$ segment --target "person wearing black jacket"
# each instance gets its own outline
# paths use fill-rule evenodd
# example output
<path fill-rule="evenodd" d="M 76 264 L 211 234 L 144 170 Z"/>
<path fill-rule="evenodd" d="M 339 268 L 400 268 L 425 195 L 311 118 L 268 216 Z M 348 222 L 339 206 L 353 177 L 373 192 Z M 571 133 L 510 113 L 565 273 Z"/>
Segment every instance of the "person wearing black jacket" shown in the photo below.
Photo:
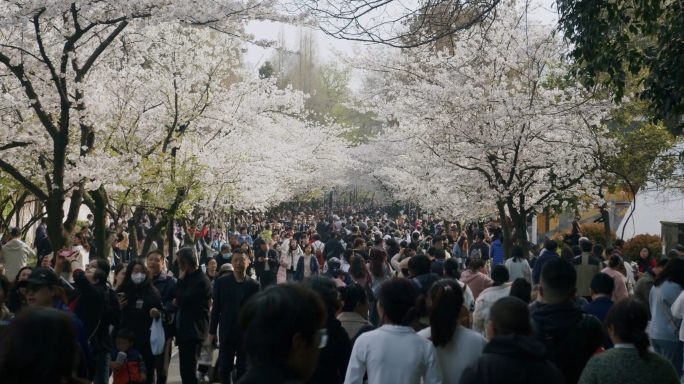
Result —
<path fill-rule="evenodd" d="M 331 238 L 325 243 L 324 248 L 324 256 L 325 260 L 329 260 L 329 259 L 334 257 L 339 259 L 344 251 L 344 248 L 340 241 L 342 235 L 336 231 L 331 235 Z"/>
<path fill-rule="evenodd" d="M 575 304 L 577 274 L 572 264 L 557 257 L 546 262 L 541 272 L 541 286 L 539 292 L 541 296 L 543 305 L 531 308 L 531 321 L 533 329 L 533 337 L 544 345 L 547 351 L 549 360 L 555 364 L 563 373 L 568 384 L 573 384 L 577 383 L 587 362 L 602 345 L 604 338 L 601 322 L 594 316 L 587 314 Z"/>
<path fill-rule="evenodd" d="M 36 267 L 40 267 L 42 260 L 44 256 L 51 253 L 50 242 L 46 232 L 47 222 L 47 217 L 42 217 L 40 225 L 36 229 L 34 244 L 36 248 L 37 259 L 37 263 Z"/>
<path fill-rule="evenodd" d="M 176 253 L 179 269 L 179 274 L 172 305 L 179 309 L 175 317 L 176 332 L 176 340 L 179 350 L 179 363 L 182 382 L 186 384 L 194 384 L 198 383 L 196 372 L 202 342 L 206 340 L 209 324 L 209 302 L 211 298 L 211 284 L 207 276 L 198 267 L 197 260 L 191 248 L 182 248 Z"/>
<path fill-rule="evenodd" d="M 255 252 L 254 256 L 255 258 L 255 272 L 262 288 L 264 288 L 274 283 L 278 268 L 278 262 L 276 250 L 270 249 L 267 240 L 262 239 L 258 239 L 255 243 L 255 247 L 259 247 Z"/>
<path fill-rule="evenodd" d="M 216 334 L 219 324 L 221 331 L 219 338 L 220 345 L 219 360 L 221 383 L 226 384 L 232 383 L 231 373 L 235 364 L 237 369 L 236 376 L 237 381 L 246 373 L 247 364 L 242 331 L 238 322 L 238 315 L 243 305 L 255 294 L 260 290 L 259 283 L 245 274 L 249 263 L 249 258 L 245 255 L 244 250 L 236 250 L 231 258 L 234 274 L 215 280 L 213 294 L 213 306 L 211 314 L 211 322 L 209 332 L 212 343 L 216 340 Z"/>
<path fill-rule="evenodd" d="M 123 313 L 123 318 L 121 324 L 114 328 L 113 334 L 118 333 L 119 329 L 126 329 L 133 331 L 135 347 L 142 357 L 144 362 L 148 362 L 152 366 L 155 360 L 152 352 L 150 339 L 153 320 L 161 316 L 163 309 L 162 299 L 149 277 L 145 265 L 137 261 L 133 261 L 126 266 L 126 273 L 122 283 L 116 288 L 117 295 L 122 294 L 118 299 Z M 145 384 L 151 384 L 154 380 L 154 374 L 149 369 Z"/>
<path fill-rule="evenodd" d="M 162 316 L 166 341 L 165 340 L 164 352 L 160 355 L 155 356 L 154 368 L 157 376 L 157 384 L 163 384 L 167 382 L 168 372 L 172 351 L 172 339 L 176 332 L 176 328 L 173 324 L 177 308 L 172 303 L 175 296 L 175 288 L 177 281 L 175 277 L 167 275 L 162 268 L 164 264 L 164 256 L 160 250 L 154 250 L 149 253 L 147 257 L 146 264 L 148 272 L 154 286 L 158 291 L 162 298 L 163 307 Z"/>
<path fill-rule="evenodd" d="M 341 307 L 336 286 L 330 278 L 313 275 L 305 279 L 304 283 L 309 286 L 320 295 L 324 303 L 328 313 L 325 326 L 328 338 L 327 343 L 320 351 L 318 362 L 312 378 L 306 383 L 313 384 L 344 384 L 348 364 L 351 355 L 352 347 L 350 339 L 341 322 L 336 318 L 335 314 Z"/>
<path fill-rule="evenodd" d="M 545 384 L 549 383 L 560 384 L 565 383 L 565 378 L 559 369 L 546 358 L 546 350 L 542 344 L 530 336 L 529 310 L 526 303 L 515 297 L 508 296 L 500 299 L 493 304 L 490 313 L 490 319 L 487 325 L 487 333 L 489 340 L 481 356 L 466 368 L 460 380 L 460 384 L 496 384 L 500 383 L 523 384 Z"/>
<path fill-rule="evenodd" d="M 97 267 L 99 259 L 93 259 L 85 271 L 78 263 L 75 254 L 65 260 L 72 264 L 74 287 L 64 287 L 68 293 L 70 310 L 79 317 L 83 324 L 95 361 L 95 373 L 93 382 L 97 384 L 107 384 L 109 380 L 109 359 L 112 345 L 108 327 L 119 325 L 123 316 L 114 292 L 106 286 L 108 273 L 109 272 Z M 62 263 L 56 263 L 56 271 L 61 274 Z"/>

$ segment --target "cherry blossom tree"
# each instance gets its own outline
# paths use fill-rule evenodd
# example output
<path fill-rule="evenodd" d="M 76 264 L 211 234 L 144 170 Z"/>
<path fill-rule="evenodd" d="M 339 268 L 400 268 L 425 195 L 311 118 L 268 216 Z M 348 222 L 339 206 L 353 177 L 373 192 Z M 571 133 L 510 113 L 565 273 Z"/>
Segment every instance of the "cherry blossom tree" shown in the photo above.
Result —
<path fill-rule="evenodd" d="M 378 87 L 364 96 L 369 108 L 390 123 L 379 143 L 398 138 L 403 141 L 402 153 L 420 153 L 423 159 L 407 156 L 385 156 L 388 168 L 396 167 L 411 175 L 410 183 L 424 183 L 417 188 L 438 193 L 443 187 L 465 211 L 472 210 L 470 217 L 491 213 L 493 206 L 500 216 L 508 250 L 514 240 L 527 247 L 526 223 L 530 217 L 550 205 L 564 206 L 566 198 L 592 195 L 597 166 L 595 159 L 598 152 L 610 155 L 613 142 L 606 137 L 601 123 L 610 107 L 607 101 L 600 100 L 567 77 L 561 60 L 565 46 L 553 36 L 549 27 L 524 25 L 524 8 L 514 3 L 499 4 L 495 21 L 455 36 L 453 45 L 447 52 L 428 47 L 399 52 L 386 49 L 366 54 L 362 59 L 350 59 L 351 65 L 383 75 Z M 397 176 L 386 170 L 386 178 Z M 443 176 L 430 178 L 432 171 Z M 384 57 L 382 62 L 375 60 L 377 56 Z"/>
<path fill-rule="evenodd" d="M 48 233 L 54 249 L 70 244 L 70 234 L 74 228 L 80 206 L 88 189 L 97 190 L 115 175 L 120 175 L 121 162 L 95 150 L 101 135 L 97 114 L 90 111 L 98 107 L 94 100 L 101 89 L 102 80 L 93 74 L 97 67 L 116 57 L 112 52 L 133 49 L 137 39 L 133 30 L 166 22 L 181 22 L 185 25 L 201 25 L 223 33 L 244 37 L 242 26 L 249 19 L 279 19 L 270 0 L 261 1 L 201 0 L 189 2 L 174 2 L 157 0 L 125 1 L 113 0 L 76 2 L 61 0 L 19 0 L 4 3 L 0 10 L 0 77 L 3 102 L 0 135 L 0 169 L 15 179 L 45 204 L 49 220 Z M 70 197 L 69 207 L 65 210 L 64 202 Z"/>

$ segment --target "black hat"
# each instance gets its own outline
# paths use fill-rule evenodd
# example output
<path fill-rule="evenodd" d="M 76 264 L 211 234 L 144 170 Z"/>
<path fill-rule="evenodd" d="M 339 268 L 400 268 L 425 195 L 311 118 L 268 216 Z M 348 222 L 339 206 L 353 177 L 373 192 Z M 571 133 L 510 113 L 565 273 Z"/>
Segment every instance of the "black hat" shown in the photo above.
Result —
<path fill-rule="evenodd" d="M 10 236 L 14 237 L 21 236 L 21 229 L 17 227 L 14 227 L 10 229 Z"/>
<path fill-rule="evenodd" d="M 28 278 L 18 283 L 18 287 L 22 287 L 30 283 L 31 284 L 53 286 L 59 284 L 59 280 L 53 271 L 49 268 L 36 268 L 31 273 Z"/>

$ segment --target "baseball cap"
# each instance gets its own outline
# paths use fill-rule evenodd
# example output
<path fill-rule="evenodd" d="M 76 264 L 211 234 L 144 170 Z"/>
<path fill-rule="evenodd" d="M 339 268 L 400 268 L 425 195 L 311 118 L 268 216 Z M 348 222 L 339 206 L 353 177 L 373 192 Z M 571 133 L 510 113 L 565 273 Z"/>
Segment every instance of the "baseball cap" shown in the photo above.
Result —
<path fill-rule="evenodd" d="M 20 236 L 21 234 L 21 229 L 17 227 L 12 227 L 10 230 L 10 235 L 13 237 Z"/>
<path fill-rule="evenodd" d="M 47 268 L 36 268 L 31 273 L 28 278 L 18 283 L 18 287 L 22 287 L 28 284 L 42 285 L 53 286 L 59 284 L 59 280 L 55 274 L 51 269 Z"/>

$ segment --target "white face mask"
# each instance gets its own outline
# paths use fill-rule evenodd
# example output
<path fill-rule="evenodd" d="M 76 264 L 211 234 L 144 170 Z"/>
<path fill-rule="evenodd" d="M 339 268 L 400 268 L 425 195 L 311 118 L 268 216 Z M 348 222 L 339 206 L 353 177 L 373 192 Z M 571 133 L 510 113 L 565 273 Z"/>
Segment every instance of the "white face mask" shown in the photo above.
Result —
<path fill-rule="evenodd" d="M 142 283 L 145 279 L 145 275 L 142 273 L 133 273 L 131 276 L 131 278 L 134 284 L 138 284 Z"/>

